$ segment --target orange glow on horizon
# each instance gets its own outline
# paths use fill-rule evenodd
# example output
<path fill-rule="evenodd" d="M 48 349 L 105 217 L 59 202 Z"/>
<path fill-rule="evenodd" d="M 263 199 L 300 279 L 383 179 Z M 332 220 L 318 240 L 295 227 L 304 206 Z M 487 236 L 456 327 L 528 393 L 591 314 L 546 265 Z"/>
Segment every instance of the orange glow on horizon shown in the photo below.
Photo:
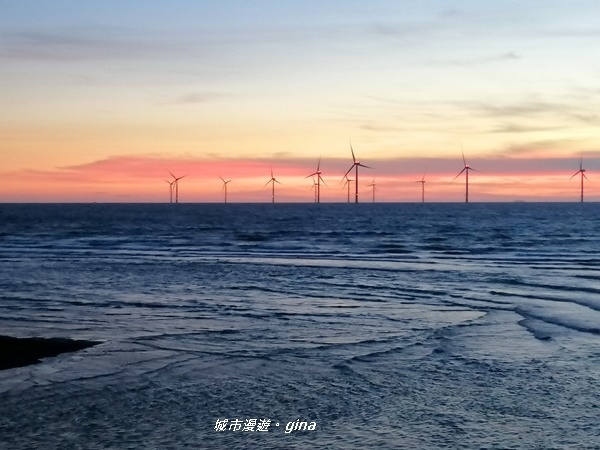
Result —
<path fill-rule="evenodd" d="M 228 186 L 228 202 L 271 202 L 271 186 L 267 185 L 272 173 L 280 183 L 275 188 L 276 202 L 314 202 L 313 180 L 308 176 L 316 170 L 317 160 L 280 160 L 272 163 L 260 160 L 198 160 L 193 158 L 172 160 L 155 157 L 128 156 L 111 158 L 81 165 L 46 171 L 25 171 L 6 173 L 0 181 L 1 202 L 169 202 L 169 171 L 178 176 L 185 176 L 180 182 L 179 194 L 180 202 L 223 202 L 223 184 L 219 176 L 231 181 Z M 505 169 L 499 173 L 471 172 L 469 176 L 469 193 L 471 202 L 500 201 L 575 201 L 579 198 L 580 178 L 570 179 L 571 172 L 558 172 L 509 174 Z M 376 202 L 419 202 L 421 198 L 421 180 L 423 172 L 397 173 L 391 162 L 373 160 L 367 162 L 374 170 L 361 168 L 359 172 L 359 197 L 361 202 L 372 202 L 372 189 L 369 185 L 376 180 Z M 439 169 L 425 176 L 425 199 L 429 202 L 464 202 L 465 182 L 464 174 L 452 181 L 461 168 L 459 162 L 453 163 L 452 171 Z M 352 165 L 351 160 L 322 160 L 321 166 L 324 182 L 321 186 L 321 202 L 347 202 L 347 191 L 342 182 L 343 173 Z M 600 192 L 596 186 L 585 181 L 585 196 L 587 201 L 599 201 Z M 398 166 L 407 172 L 407 164 L 403 163 Z M 587 171 L 587 175 L 593 179 L 593 171 Z M 354 199 L 354 184 L 350 195 Z M 354 179 L 354 169 L 349 176 Z"/>

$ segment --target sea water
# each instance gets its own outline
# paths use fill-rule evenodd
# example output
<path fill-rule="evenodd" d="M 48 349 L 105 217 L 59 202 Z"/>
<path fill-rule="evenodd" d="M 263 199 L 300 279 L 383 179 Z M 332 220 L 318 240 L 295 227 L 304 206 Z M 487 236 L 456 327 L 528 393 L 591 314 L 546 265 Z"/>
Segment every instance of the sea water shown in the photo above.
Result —
<path fill-rule="evenodd" d="M 219 448 L 351 449 L 587 449 L 600 448 L 600 204 L 466 204 L 122 204 L 0 205 L 0 334 L 21 337 L 64 337 L 102 341 L 96 347 L 43 360 L 40 364 L 0 372 L 0 449 L 180 449 Z"/>

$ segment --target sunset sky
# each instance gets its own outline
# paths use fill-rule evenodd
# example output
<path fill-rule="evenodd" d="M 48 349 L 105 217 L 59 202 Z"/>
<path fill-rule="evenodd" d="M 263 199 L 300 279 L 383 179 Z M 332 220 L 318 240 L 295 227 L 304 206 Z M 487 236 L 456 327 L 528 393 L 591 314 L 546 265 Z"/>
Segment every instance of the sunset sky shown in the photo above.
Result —
<path fill-rule="evenodd" d="M 320 194 L 324 202 L 347 201 L 341 178 L 351 164 L 350 144 L 361 161 L 373 168 L 360 170 L 360 201 L 371 201 L 371 183 L 375 178 L 378 201 L 420 201 L 420 179 L 425 175 L 427 201 L 464 201 L 464 178 L 451 181 L 463 167 L 461 148 L 474 171 L 470 177 L 470 201 L 579 201 L 579 176 L 569 179 L 579 168 L 581 156 L 586 173 L 586 201 L 600 201 L 600 3 L 596 0 L 401 1 L 395 0 L 284 0 L 162 1 L 0 0 L 0 202 L 168 202 L 170 171 L 181 176 L 180 193 L 181 202 L 222 202 L 221 177 L 234 180 L 228 185 L 231 202 L 270 202 L 270 170 L 282 184 L 276 187 L 277 202 L 312 202 L 311 178 L 320 156 L 325 186 Z"/>

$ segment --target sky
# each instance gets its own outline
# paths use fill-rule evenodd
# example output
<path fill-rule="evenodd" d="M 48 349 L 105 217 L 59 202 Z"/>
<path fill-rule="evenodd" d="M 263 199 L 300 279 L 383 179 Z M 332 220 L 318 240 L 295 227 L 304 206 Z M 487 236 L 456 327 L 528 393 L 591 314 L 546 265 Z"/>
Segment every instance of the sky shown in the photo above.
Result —
<path fill-rule="evenodd" d="M 162 1 L 0 0 L 0 202 L 168 202 L 170 173 L 180 176 L 179 195 L 180 202 L 222 202 L 224 197 L 220 176 L 227 180 L 230 202 L 271 202 L 271 170 L 280 183 L 276 185 L 276 202 L 314 202 L 311 176 L 319 163 L 326 186 L 321 187 L 321 202 L 344 202 L 348 195 L 341 178 L 352 165 L 351 146 L 358 160 L 372 168 L 359 170 L 359 200 L 371 202 L 374 181 L 377 201 L 420 202 L 423 176 L 427 201 L 464 202 L 464 174 L 454 179 L 466 163 L 478 170 L 469 176 L 469 201 L 578 201 L 580 193 L 579 163 L 586 169 L 585 200 L 600 202 L 600 4 L 595 0 L 426 0 L 419 2 L 404 0 L 278 0 Z"/>

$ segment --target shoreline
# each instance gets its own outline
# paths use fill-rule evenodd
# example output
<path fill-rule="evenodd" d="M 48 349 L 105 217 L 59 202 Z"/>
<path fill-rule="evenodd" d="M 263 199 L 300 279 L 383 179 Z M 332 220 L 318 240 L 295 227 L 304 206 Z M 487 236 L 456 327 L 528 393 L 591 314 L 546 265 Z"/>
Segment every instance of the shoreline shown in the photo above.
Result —
<path fill-rule="evenodd" d="M 74 352 L 97 345 L 100 341 L 77 340 L 66 338 L 42 338 L 38 337 L 28 338 L 18 338 L 0 335 L 0 370 L 5 370 L 13 368 L 22 367 L 40 363 L 43 358 L 53 357 L 65 353 Z"/>

